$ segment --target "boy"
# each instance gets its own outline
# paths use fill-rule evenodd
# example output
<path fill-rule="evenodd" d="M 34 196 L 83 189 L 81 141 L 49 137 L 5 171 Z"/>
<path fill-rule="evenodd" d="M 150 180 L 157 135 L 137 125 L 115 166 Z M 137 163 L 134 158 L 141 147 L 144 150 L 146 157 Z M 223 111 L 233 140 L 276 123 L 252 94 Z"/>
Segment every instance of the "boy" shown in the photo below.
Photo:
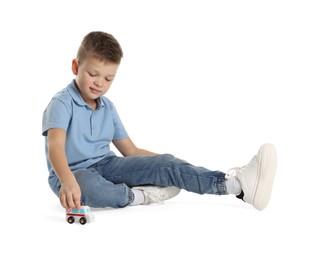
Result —
<path fill-rule="evenodd" d="M 123 53 L 119 43 L 112 35 L 102 32 L 92 32 L 85 36 L 77 53 L 77 58 L 72 61 L 72 71 L 76 78 L 67 87 L 56 94 L 48 105 L 43 115 L 42 133 L 45 138 L 47 163 L 49 171 L 49 185 L 58 197 L 63 208 L 80 208 L 81 204 L 99 208 L 110 207 L 118 208 L 133 205 L 149 204 L 166 200 L 176 196 L 182 189 L 201 194 L 213 194 L 220 195 L 233 194 L 261 211 L 266 207 L 270 198 L 276 167 L 276 154 L 274 146 L 270 144 L 263 144 L 249 164 L 241 168 L 234 168 L 226 174 L 219 171 L 213 171 L 200 167 L 196 167 L 169 154 L 160 155 L 143 149 L 137 148 L 128 135 L 112 102 L 103 96 L 109 89 L 118 69 Z M 109 149 L 111 141 L 124 157 L 118 157 Z"/>

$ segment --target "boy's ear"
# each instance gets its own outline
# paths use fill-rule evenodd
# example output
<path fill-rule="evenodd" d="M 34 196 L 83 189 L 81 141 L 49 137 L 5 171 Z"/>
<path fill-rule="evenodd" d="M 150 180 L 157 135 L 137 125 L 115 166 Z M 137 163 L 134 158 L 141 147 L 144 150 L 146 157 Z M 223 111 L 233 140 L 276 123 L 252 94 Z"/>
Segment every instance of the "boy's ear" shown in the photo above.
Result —
<path fill-rule="evenodd" d="M 74 75 L 77 75 L 78 73 L 78 61 L 75 59 L 73 59 L 72 64 L 72 71 Z"/>

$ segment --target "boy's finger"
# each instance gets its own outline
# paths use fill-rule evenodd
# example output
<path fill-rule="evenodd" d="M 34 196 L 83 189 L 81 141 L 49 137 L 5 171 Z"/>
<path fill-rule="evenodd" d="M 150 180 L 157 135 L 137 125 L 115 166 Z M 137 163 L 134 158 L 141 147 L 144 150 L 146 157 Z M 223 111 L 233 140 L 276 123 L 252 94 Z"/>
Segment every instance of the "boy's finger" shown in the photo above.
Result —
<path fill-rule="evenodd" d="M 79 209 L 81 208 L 81 205 L 80 200 L 76 200 L 78 201 L 75 201 L 76 208 Z"/>
<path fill-rule="evenodd" d="M 68 207 L 67 208 L 66 198 L 65 194 L 60 194 L 59 196 L 60 202 L 62 206 L 62 207 L 67 209 Z"/>
<path fill-rule="evenodd" d="M 67 195 L 67 204 L 68 208 L 75 208 L 75 205 L 72 193 L 71 193 Z"/>
<path fill-rule="evenodd" d="M 74 195 L 74 202 L 77 209 L 80 209 L 81 207 L 80 194 L 76 194 L 78 195 Z"/>

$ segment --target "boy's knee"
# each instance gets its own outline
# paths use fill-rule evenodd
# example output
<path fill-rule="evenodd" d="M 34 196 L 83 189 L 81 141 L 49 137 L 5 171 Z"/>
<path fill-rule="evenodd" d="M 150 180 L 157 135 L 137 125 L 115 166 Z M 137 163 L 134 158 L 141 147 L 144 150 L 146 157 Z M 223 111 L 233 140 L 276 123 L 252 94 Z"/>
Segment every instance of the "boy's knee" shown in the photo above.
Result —
<path fill-rule="evenodd" d="M 164 154 L 160 155 L 162 157 L 160 157 L 163 163 L 166 163 L 172 165 L 176 165 L 187 164 L 189 163 L 184 160 L 180 159 L 171 154 Z"/>
<path fill-rule="evenodd" d="M 177 158 L 171 154 L 159 154 L 161 155 L 157 155 L 156 157 L 159 161 L 161 163 L 170 163 L 176 160 Z"/>
<path fill-rule="evenodd" d="M 74 174 L 79 185 L 81 190 L 81 200 L 82 204 L 92 207 L 100 208 L 104 208 L 109 207 L 118 208 L 125 207 L 128 203 L 128 187 L 124 184 L 114 184 L 110 182 L 105 179 L 94 169 L 80 169 L 82 170 L 75 171 Z"/>

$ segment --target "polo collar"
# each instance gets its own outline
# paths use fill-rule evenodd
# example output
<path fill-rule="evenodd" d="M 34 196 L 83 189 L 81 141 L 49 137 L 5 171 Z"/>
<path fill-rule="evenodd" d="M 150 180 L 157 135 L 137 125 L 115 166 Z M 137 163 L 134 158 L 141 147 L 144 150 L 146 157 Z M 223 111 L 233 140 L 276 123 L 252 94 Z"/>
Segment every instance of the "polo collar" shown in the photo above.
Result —
<path fill-rule="evenodd" d="M 89 106 L 83 99 L 78 90 L 76 86 L 75 80 L 73 80 L 69 85 L 67 88 L 67 89 L 74 101 L 76 103 L 81 106 Z M 104 107 L 104 102 L 103 102 L 101 97 L 100 96 L 97 100 L 97 105 L 98 105 L 97 109 Z"/>

